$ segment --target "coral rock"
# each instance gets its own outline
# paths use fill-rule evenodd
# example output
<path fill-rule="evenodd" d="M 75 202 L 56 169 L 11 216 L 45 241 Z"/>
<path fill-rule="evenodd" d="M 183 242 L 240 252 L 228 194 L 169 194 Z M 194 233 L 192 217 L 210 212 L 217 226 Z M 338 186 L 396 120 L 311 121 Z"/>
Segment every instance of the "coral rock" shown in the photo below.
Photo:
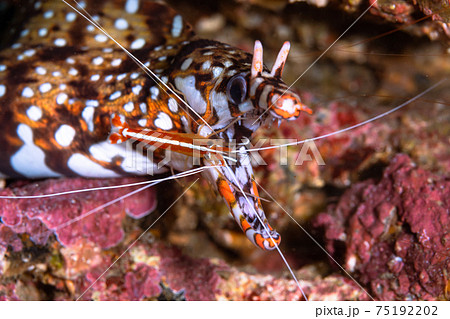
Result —
<path fill-rule="evenodd" d="M 449 213 L 450 183 L 448 178 L 437 176 L 430 172 L 415 166 L 407 155 L 397 155 L 386 169 L 381 180 L 377 182 L 370 180 L 353 185 L 342 197 L 337 205 L 329 207 L 328 212 L 320 214 L 315 221 L 315 226 L 325 228 L 326 248 L 338 258 L 343 258 L 345 266 L 362 284 L 370 287 L 370 292 L 376 299 L 387 300 L 393 299 L 404 300 L 412 300 L 423 299 L 428 300 L 445 299 L 446 275 L 450 272 L 450 256 L 448 252 L 450 248 L 450 217 Z M 339 256 L 339 248 L 345 245 L 345 256 Z"/>
<path fill-rule="evenodd" d="M 44 245 L 51 234 L 56 235 L 60 243 L 67 246 L 75 243 L 82 237 L 104 248 L 112 247 L 122 240 L 124 234 L 122 228 L 122 221 L 126 213 L 135 218 L 142 217 L 150 213 L 156 207 L 156 197 L 153 189 L 148 189 L 121 200 L 116 203 L 105 208 L 99 208 L 104 204 L 132 192 L 133 188 L 114 189 L 88 192 L 46 198 L 28 199 L 0 199 L 0 215 L 2 222 L 0 230 L 0 245 L 13 247 L 14 251 L 20 250 L 20 244 L 7 233 L 12 231 L 18 234 L 27 234 L 37 244 Z M 28 196 L 62 192 L 90 188 L 117 185 L 138 181 L 130 178 L 126 179 L 92 180 L 79 178 L 80 179 L 48 180 L 29 184 L 22 186 L 12 186 L 0 192 L 4 196 Z"/>

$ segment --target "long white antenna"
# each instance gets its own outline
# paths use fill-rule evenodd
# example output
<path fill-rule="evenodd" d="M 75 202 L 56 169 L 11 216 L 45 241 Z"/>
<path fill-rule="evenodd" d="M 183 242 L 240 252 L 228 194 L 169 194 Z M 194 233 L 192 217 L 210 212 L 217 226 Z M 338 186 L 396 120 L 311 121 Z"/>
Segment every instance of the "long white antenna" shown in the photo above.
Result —
<path fill-rule="evenodd" d="M 36 199 L 47 198 L 72 194 L 94 191 L 122 188 L 144 185 L 149 184 L 155 185 L 161 182 L 169 180 L 176 179 L 188 176 L 193 175 L 211 167 L 220 167 L 218 166 L 210 166 L 208 167 L 201 167 L 197 168 L 170 176 L 154 180 L 145 181 L 126 184 L 115 185 L 99 187 L 82 189 L 53 193 L 37 195 L 29 195 L 19 196 L 21 195 L 0 196 L 0 199 Z"/>
<path fill-rule="evenodd" d="M 87 291 L 94 286 L 96 282 L 102 278 L 106 272 L 108 272 L 110 268 L 114 266 L 120 258 L 126 254 L 136 243 L 138 241 L 143 237 L 158 220 L 164 216 L 166 212 L 170 210 L 183 195 L 198 181 L 198 178 L 197 178 L 170 206 L 148 227 L 145 231 L 143 231 L 141 235 L 129 245 L 125 251 L 103 272 L 80 296 L 76 299 L 76 301 L 80 300 Z"/>
<path fill-rule="evenodd" d="M 353 22 L 332 44 L 328 46 L 328 48 L 323 51 L 316 60 L 313 61 L 303 73 L 301 73 L 299 77 L 271 104 L 273 105 L 288 91 L 292 88 L 292 86 L 306 74 L 324 55 L 343 37 L 361 18 L 376 4 L 378 0 L 375 0 L 361 15 L 356 18 Z M 254 121 L 252 125 L 253 125 L 269 110 L 271 106 L 270 106 Z"/>
<path fill-rule="evenodd" d="M 447 78 L 444 78 L 419 94 L 411 98 L 403 103 L 392 109 L 378 115 L 369 119 L 346 128 L 333 132 L 319 136 L 299 141 L 283 144 L 244 150 L 250 152 L 257 151 L 274 149 L 282 147 L 299 145 L 304 143 L 326 138 L 334 135 L 346 132 L 365 125 L 369 123 L 384 117 L 399 110 L 413 102 L 428 93 L 448 80 Z M 237 150 L 232 150 L 231 153 L 238 153 L 243 151 Z"/>
<path fill-rule="evenodd" d="M 255 180 L 255 181 L 258 185 L 271 199 L 274 202 L 283 210 L 285 214 L 291 218 L 297 225 L 320 249 L 324 251 L 327 256 L 332 259 L 335 264 L 352 280 L 359 286 L 361 290 L 365 292 L 373 301 L 375 300 L 362 286 L 359 282 L 350 275 L 331 255 L 312 235 L 293 218 L 291 214 L 289 214 L 285 208 L 277 201 L 275 199 L 270 193 Z"/>
<path fill-rule="evenodd" d="M 239 183 L 234 173 L 226 162 L 224 162 L 225 164 L 226 169 L 228 170 L 234 181 L 233 183 L 237 186 L 247 202 L 249 207 L 253 210 L 259 221 L 269 236 L 282 259 L 288 269 L 290 273 L 301 293 L 306 301 L 308 301 L 308 299 L 301 286 L 292 269 L 280 249 L 271 235 L 269 230 L 264 223 L 262 219 L 256 211 L 256 210 L 252 204 L 249 200 L 248 197 Z"/>

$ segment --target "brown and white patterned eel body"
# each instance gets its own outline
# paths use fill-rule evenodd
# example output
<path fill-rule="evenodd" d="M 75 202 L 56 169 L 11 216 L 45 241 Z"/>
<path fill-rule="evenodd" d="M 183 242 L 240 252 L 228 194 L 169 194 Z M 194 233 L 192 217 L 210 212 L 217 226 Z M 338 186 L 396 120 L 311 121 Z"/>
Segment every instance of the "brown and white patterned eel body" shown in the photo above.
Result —
<path fill-rule="evenodd" d="M 0 135 L 0 177 L 29 178 L 70 176 L 105 177 L 157 174 L 168 170 L 185 171 L 195 167 L 191 156 L 161 146 L 152 153 L 138 148 L 127 148 L 124 144 L 112 144 L 107 140 L 112 129 L 111 120 L 114 113 L 130 127 L 178 135 L 181 140 L 186 132 L 191 137 L 215 139 L 217 143 L 248 138 L 265 122 L 274 119 L 296 119 L 304 108 L 295 92 L 288 91 L 280 77 L 289 48 L 285 44 L 272 70 L 266 69 L 262 63 L 262 47 L 256 42 L 254 56 L 241 50 L 219 42 L 197 38 L 181 16 L 165 5 L 148 1 L 129 0 L 103 1 L 79 1 L 80 5 L 114 38 L 157 75 L 161 81 L 148 76 L 121 48 L 60 0 L 43 1 L 23 1 L 20 8 L 12 6 L 18 15 L 15 24 L 21 26 L 5 38 L 0 56 L 0 121 L 4 133 Z M 236 162 L 226 158 L 219 161 L 220 167 L 208 169 L 203 173 L 218 190 L 228 205 L 233 216 L 251 241 L 263 249 L 274 249 L 281 237 L 268 223 L 261 205 L 247 152 L 237 153 Z M 218 162 L 203 156 L 200 160 L 200 166 L 212 166 Z M 239 148 L 245 152 L 245 145 Z"/>

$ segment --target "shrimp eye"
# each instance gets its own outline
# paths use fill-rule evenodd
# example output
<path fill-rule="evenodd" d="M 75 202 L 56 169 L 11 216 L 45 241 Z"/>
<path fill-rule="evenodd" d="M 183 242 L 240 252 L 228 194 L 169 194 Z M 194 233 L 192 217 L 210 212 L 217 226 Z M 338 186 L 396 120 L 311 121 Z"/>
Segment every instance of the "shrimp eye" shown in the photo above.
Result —
<path fill-rule="evenodd" d="M 235 104 L 239 104 L 243 102 L 246 96 L 247 92 L 247 84 L 245 79 L 242 75 L 238 74 L 231 78 L 227 85 L 227 96 L 230 101 Z"/>

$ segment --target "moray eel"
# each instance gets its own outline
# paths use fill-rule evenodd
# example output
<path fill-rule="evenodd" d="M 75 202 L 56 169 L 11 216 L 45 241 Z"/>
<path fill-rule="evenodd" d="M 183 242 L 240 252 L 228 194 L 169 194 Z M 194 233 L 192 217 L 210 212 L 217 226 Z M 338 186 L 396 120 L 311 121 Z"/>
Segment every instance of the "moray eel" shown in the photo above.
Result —
<path fill-rule="evenodd" d="M 302 111 L 311 112 L 280 78 L 289 50 L 289 43 L 284 44 L 271 71 L 263 65 L 261 43 L 256 41 L 253 55 L 223 43 L 198 38 L 180 14 L 164 4 L 148 1 L 129 0 L 103 1 L 78 1 L 80 11 L 102 26 L 116 43 L 64 2 L 57 0 L 44 1 L 24 1 L 19 8 L 12 1 L 5 7 L 16 27 L 6 30 L 0 54 L 0 122 L 4 131 L 0 136 L 0 177 L 20 178 L 67 177 L 75 176 L 103 178 L 132 175 L 155 175 L 170 170 L 185 171 L 197 166 L 213 166 L 203 173 L 227 203 L 231 213 L 246 235 L 255 245 L 268 250 L 276 248 L 280 241 L 280 235 L 269 225 L 260 201 L 246 145 L 240 143 L 234 157 L 222 157 L 218 162 L 210 156 L 195 157 L 168 147 L 140 147 L 132 137 L 125 143 L 112 143 L 108 138 L 112 130 L 111 119 L 115 113 L 132 128 L 172 134 L 172 140 L 182 139 L 184 134 L 201 139 L 216 140 L 215 144 L 250 139 L 253 133 L 265 122 L 296 119 Z M 152 72 L 144 71 L 117 43 L 119 43 Z"/>

